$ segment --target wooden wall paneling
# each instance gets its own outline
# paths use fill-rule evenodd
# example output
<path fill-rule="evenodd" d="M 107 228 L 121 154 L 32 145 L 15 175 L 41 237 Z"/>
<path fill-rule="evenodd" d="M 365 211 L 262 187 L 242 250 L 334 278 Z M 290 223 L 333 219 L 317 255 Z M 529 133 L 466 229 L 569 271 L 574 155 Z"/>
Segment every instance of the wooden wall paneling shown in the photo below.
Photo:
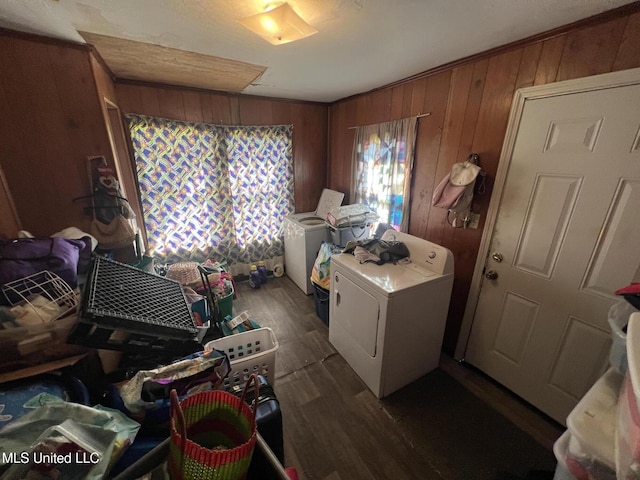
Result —
<path fill-rule="evenodd" d="M 370 123 L 368 119 L 369 118 L 370 96 L 365 94 L 364 96 L 356 97 L 354 100 L 356 104 L 356 115 L 353 126 L 362 126 Z"/>
<path fill-rule="evenodd" d="M 610 72 L 621 42 L 627 20 L 626 16 L 601 24 L 578 30 L 567 35 L 566 41 L 556 81 L 571 79 Z"/>
<path fill-rule="evenodd" d="M 292 108 L 293 105 L 303 105 L 301 104 L 294 104 L 293 102 L 283 101 L 278 102 L 272 102 L 271 109 L 271 120 L 274 125 L 282 125 L 295 124 L 298 119 L 297 115 L 293 117 Z M 316 109 L 311 105 L 310 112 L 311 110 L 314 114 Z M 324 129 L 326 134 L 327 125 L 325 123 Z M 324 119 L 326 123 L 326 113 Z M 326 107 L 324 110 L 328 110 Z"/>
<path fill-rule="evenodd" d="M 297 212 L 308 212 L 316 209 L 322 190 L 326 184 L 326 162 L 327 126 L 326 115 L 318 114 L 312 111 L 318 107 L 301 104 L 293 104 L 291 107 L 293 123 L 295 187 L 295 208 Z"/>
<path fill-rule="evenodd" d="M 169 119 L 185 121 L 186 117 L 183 99 L 183 90 L 163 87 L 162 88 L 158 88 L 156 92 L 160 108 L 160 117 Z"/>
<path fill-rule="evenodd" d="M 418 133 L 412 178 L 412 183 L 409 233 L 419 237 L 431 240 L 429 229 L 433 224 L 430 220 L 443 212 L 433 213 L 433 210 L 443 210 L 431 208 L 434 185 L 441 179 L 436 175 L 440 162 L 440 151 L 443 131 L 447 109 L 447 104 L 450 98 L 451 72 L 449 71 L 415 82 L 413 93 L 414 102 L 422 98 L 422 105 L 414 104 L 413 111 L 419 113 L 430 113 L 430 116 L 418 118 Z M 424 92 L 418 94 L 418 89 Z"/>
<path fill-rule="evenodd" d="M 72 198 L 90 194 L 91 190 L 87 166 L 87 158 L 91 156 L 104 156 L 109 165 L 115 166 L 113 152 L 106 124 L 107 120 L 103 98 L 99 93 L 101 88 L 105 95 L 115 95 L 109 84 L 111 81 L 106 74 L 96 77 L 96 70 L 90 53 L 81 52 L 57 45 L 49 45 L 48 49 L 57 91 L 60 99 L 60 110 L 63 115 L 67 133 L 64 137 L 68 144 L 67 149 L 70 153 L 65 162 L 57 162 L 58 167 L 64 174 L 68 185 L 64 190 L 67 196 L 66 205 L 76 218 L 80 218 L 79 223 L 67 224 L 60 227 L 70 226 L 83 227 L 88 230 L 92 216 L 84 214 L 83 207 L 90 206 L 90 202 L 72 202 Z"/>
<path fill-rule="evenodd" d="M 489 64 L 489 59 L 485 59 L 473 63 L 473 74 L 466 107 L 464 114 L 463 126 L 462 130 L 456 158 L 459 161 L 465 160 L 470 153 L 475 153 L 473 150 L 473 140 L 475 136 L 476 127 L 485 86 L 485 82 Z M 480 162 L 482 167 L 482 158 Z"/>
<path fill-rule="evenodd" d="M 491 177 L 495 175 L 505 133 L 519 69 L 520 62 L 522 55 L 522 48 L 490 58 L 473 142 L 472 151 L 480 155 L 483 168 Z"/>
<path fill-rule="evenodd" d="M 405 118 L 411 116 L 412 112 L 413 90 L 416 82 L 410 82 L 402 85 L 403 89 L 403 96 L 402 113 L 400 118 Z"/>
<path fill-rule="evenodd" d="M 209 101 L 213 118 L 212 123 L 222 125 L 228 125 L 239 124 L 239 120 L 237 120 L 237 103 L 238 105 L 237 97 L 231 97 L 219 94 L 208 94 Z M 233 104 L 235 107 L 231 108 Z"/>
<path fill-rule="evenodd" d="M 129 113 L 142 114 L 144 110 L 141 89 L 134 87 L 136 86 L 125 84 L 115 84 L 117 102 L 123 113 L 125 112 Z"/>
<path fill-rule="evenodd" d="M 184 109 L 184 117 L 185 121 L 195 123 L 204 123 L 203 104 L 208 99 L 205 94 L 197 91 L 187 90 L 182 90 L 182 97 Z"/>
<path fill-rule="evenodd" d="M 337 189 L 342 179 L 342 162 L 345 137 L 347 131 L 347 107 L 346 102 L 341 102 L 330 108 L 329 115 L 328 161 L 327 184 L 328 188 Z"/>
<path fill-rule="evenodd" d="M 162 117 L 161 100 L 159 94 L 160 88 L 154 88 L 136 87 L 140 89 L 142 101 L 143 112 L 139 112 L 149 116 L 158 117 Z"/>
<path fill-rule="evenodd" d="M 513 95 L 521 64 L 523 49 L 518 49 L 492 57 L 489 61 L 472 147 L 472 151 L 479 154 L 482 167 L 487 173 L 488 179 L 495 176 Z M 475 261 L 469 261 L 475 258 L 481 234 L 481 229 L 470 233 L 458 229 L 447 232 L 444 244 L 453 251 L 455 260 L 455 277 L 451 303 L 445 333 L 446 343 L 443 343 L 443 348 L 450 353 L 454 350 L 464 312 L 464 301 L 467 297 Z M 489 193 L 474 198 L 474 210 L 485 217 L 488 207 Z"/>
<path fill-rule="evenodd" d="M 424 107 L 427 85 L 427 77 L 414 81 L 412 87 L 410 110 L 407 116 L 420 115 L 418 114 L 429 113 L 424 111 Z"/>
<path fill-rule="evenodd" d="M 474 69 L 472 64 L 453 69 L 452 73 L 449 92 L 437 165 L 432 174 L 432 180 L 429 192 L 426 196 L 429 208 L 425 222 L 423 236 L 428 239 L 437 243 L 449 246 L 455 230 L 447 223 L 447 210 L 431 206 L 431 199 L 436 186 L 450 171 L 453 164 L 465 160 L 467 155 L 458 155 L 459 151 L 458 147 L 460 143 L 464 125 L 465 114 L 472 85 Z"/>
<path fill-rule="evenodd" d="M 22 226 L 15 207 L 15 204 L 3 171 L 0 165 L 0 212 L 3 212 L 0 216 L 0 239 L 12 239 L 18 237 L 18 231 L 22 230 Z M 0 94 L 0 105 L 2 105 L 2 98 Z"/>
<path fill-rule="evenodd" d="M 9 184 L 2 169 L 2 165 L 11 162 L 19 163 L 21 160 L 21 154 L 22 148 L 21 141 L 21 137 L 13 133 L 14 125 L 14 120 L 10 103 L 5 91 L 2 72 L 0 75 L 0 112 L 4 112 L 0 115 L 0 143 L 2 146 L 2 152 L 0 156 L 0 213 L 0 237 L 11 238 L 15 238 L 18 232 L 22 227 L 15 205 Z M 4 42 L 0 38 L 0 65 L 4 61 L 5 55 Z"/>
<path fill-rule="evenodd" d="M 443 135 L 440 153 L 440 158 L 444 168 L 448 171 L 453 164 L 466 159 L 465 152 L 459 153 L 459 147 L 462 137 L 466 111 L 474 78 L 474 65 L 470 64 L 456 68 L 452 72 L 450 90 L 445 121 L 443 128 Z"/>
<path fill-rule="evenodd" d="M 533 85 L 535 80 L 538 65 L 543 46 L 541 42 L 526 46 L 523 50 L 522 56 L 515 88 L 518 89 L 528 87 Z"/>
<path fill-rule="evenodd" d="M 332 135 L 331 144 L 332 152 L 330 160 L 331 176 L 329 184 L 329 188 L 345 193 L 344 204 L 348 204 L 352 203 L 352 199 L 350 195 L 351 181 L 351 160 L 356 129 L 351 127 L 357 126 L 357 100 L 353 98 L 340 103 L 338 109 L 339 115 L 336 117 L 340 120 L 335 125 L 332 120 L 331 127 Z"/>
<path fill-rule="evenodd" d="M 13 68 L 5 68 L 0 70 L 0 88 L 2 107 L 0 118 L 0 142 L 3 146 L 0 161 L 4 170 L 9 188 L 17 192 L 15 199 L 16 208 L 19 213 L 23 211 L 21 193 L 34 186 L 26 175 L 20 175 L 25 165 L 31 166 L 31 161 L 28 149 L 35 150 L 35 144 L 31 145 L 27 137 L 29 128 L 33 129 L 36 125 L 28 126 L 26 113 L 32 108 L 36 108 L 36 102 L 22 86 L 26 80 L 22 72 L 19 53 L 16 46 L 16 39 L 0 36 L 0 65 L 11 65 Z"/>
<path fill-rule="evenodd" d="M 640 55 L 638 51 L 638 46 L 640 43 L 640 12 L 629 16 L 624 30 L 623 35 L 612 69 L 615 71 L 640 67 Z"/>
<path fill-rule="evenodd" d="M 64 190 L 60 188 L 58 174 L 55 167 L 56 155 L 68 158 L 71 152 L 66 149 L 63 141 L 65 120 L 63 116 L 46 47 L 28 42 L 13 40 L 14 61 L 12 70 L 16 75 L 11 79 L 13 91 L 8 88 L 9 96 L 17 100 L 13 113 L 15 121 L 13 129 L 19 131 L 22 137 L 22 156 L 17 162 L 5 165 L 5 172 L 14 196 L 14 200 L 25 229 L 36 235 L 47 235 L 55 232 L 47 215 L 47 205 L 70 205 L 72 196 L 64 195 Z M 25 171 L 38 172 L 38 177 L 24 175 Z M 41 204 L 41 199 L 46 199 L 46 205 Z M 47 149 L 41 149 L 43 144 L 47 145 Z"/>
<path fill-rule="evenodd" d="M 566 41 L 566 36 L 561 36 L 544 41 L 543 44 L 540 58 L 538 64 L 534 81 L 534 85 L 539 85 L 554 82 L 557 76 L 560 63 Z"/>
<path fill-rule="evenodd" d="M 402 112 L 403 108 L 404 92 L 404 85 L 399 85 L 391 88 L 391 103 L 390 107 L 389 120 L 398 120 L 403 118 Z"/>
<path fill-rule="evenodd" d="M 310 196 L 310 204 L 306 205 L 306 211 L 312 211 L 316 209 L 319 200 L 323 189 L 327 185 L 328 127 L 328 107 L 315 105 L 303 105 L 302 107 L 305 123 L 303 142 L 299 146 L 304 148 L 302 159 L 311 175 L 307 183 L 307 188 L 312 192 Z"/>
<path fill-rule="evenodd" d="M 266 112 L 262 111 L 265 107 L 265 102 L 257 97 L 241 97 L 238 99 L 239 105 L 239 113 L 240 119 L 239 124 L 244 125 L 263 125 L 271 123 L 271 111 Z"/>
<path fill-rule="evenodd" d="M 93 84 L 87 53 L 71 49 L 68 54 L 77 60 L 64 72 L 57 65 L 57 61 L 64 62 L 65 58 L 59 56 L 59 52 L 54 46 L 13 39 L 11 43 L 14 54 L 13 70 L 17 75 L 11 79 L 13 92 L 9 94 L 17 100 L 14 112 L 14 134 L 22 135 L 23 146 L 22 155 L 17 164 L 5 165 L 5 170 L 23 226 L 36 235 L 48 235 L 71 225 L 85 228 L 89 226 L 82 213 L 82 207 L 72 204 L 72 198 L 78 194 L 86 194 L 87 178 L 78 167 L 83 155 L 74 142 L 83 143 L 83 135 L 93 135 L 90 130 L 86 131 L 81 119 L 70 117 L 65 112 L 66 81 L 74 83 L 77 77 L 83 82 Z M 82 102 L 81 92 L 72 92 L 79 98 L 68 100 Z M 93 102 L 96 107 L 97 99 L 94 92 Z M 28 170 L 34 175 L 24 175 Z"/>
<path fill-rule="evenodd" d="M 391 114 L 392 89 L 386 89 L 375 92 L 371 95 L 370 116 L 367 121 L 367 123 L 382 123 L 390 120 Z"/>
<path fill-rule="evenodd" d="M 231 117 L 230 124 L 235 125 L 240 125 L 241 123 L 240 113 L 239 96 L 229 97 L 230 107 L 229 109 Z"/>

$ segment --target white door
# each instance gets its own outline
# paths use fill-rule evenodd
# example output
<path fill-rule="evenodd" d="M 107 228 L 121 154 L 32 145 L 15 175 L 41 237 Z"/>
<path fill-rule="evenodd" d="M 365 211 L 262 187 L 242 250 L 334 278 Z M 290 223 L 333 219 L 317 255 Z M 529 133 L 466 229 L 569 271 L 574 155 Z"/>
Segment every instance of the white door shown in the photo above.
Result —
<path fill-rule="evenodd" d="M 606 312 L 617 299 L 613 292 L 631 282 L 640 263 L 640 84 L 593 91 L 526 100 L 516 135 L 492 236 L 465 359 L 558 421 L 564 423 L 569 412 L 607 366 L 610 341 Z"/>

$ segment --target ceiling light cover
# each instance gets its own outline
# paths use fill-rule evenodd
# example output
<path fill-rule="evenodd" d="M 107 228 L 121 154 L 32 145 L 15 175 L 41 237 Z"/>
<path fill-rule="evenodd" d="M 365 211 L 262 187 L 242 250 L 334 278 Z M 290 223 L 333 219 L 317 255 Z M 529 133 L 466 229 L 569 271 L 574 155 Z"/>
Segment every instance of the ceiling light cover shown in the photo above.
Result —
<path fill-rule="evenodd" d="M 317 30 L 312 27 L 308 24 L 300 17 L 296 13 L 286 2 L 275 7 L 269 9 L 262 13 L 245 18 L 238 21 L 247 28 L 263 38 L 273 45 L 280 45 L 304 38 L 317 33 Z"/>

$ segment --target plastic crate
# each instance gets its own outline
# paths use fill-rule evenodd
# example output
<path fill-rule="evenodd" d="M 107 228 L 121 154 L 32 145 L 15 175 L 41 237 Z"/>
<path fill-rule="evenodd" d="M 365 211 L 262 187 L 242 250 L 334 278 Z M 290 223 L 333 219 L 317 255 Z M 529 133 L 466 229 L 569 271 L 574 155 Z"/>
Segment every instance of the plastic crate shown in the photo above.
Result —
<path fill-rule="evenodd" d="M 197 328 L 184 294 L 182 287 L 178 282 L 142 271 L 133 267 L 98 256 L 94 259 L 84 292 L 79 321 L 69 338 L 69 342 L 91 347 L 116 350 L 131 350 L 136 351 L 143 347 L 155 349 L 170 349 L 179 352 L 193 350 L 187 345 L 196 342 Z"/>
<path fill-rule="evenodd" d="M 266 327 L 248 331 L 221 338 L 207 343 L 205 349 L 216 349 L 224 352 L 228 355 L 232 369 L 222 385 L 222 389 L 229 389 L 236 385 L 244 385 L 251 374 L 255 373 L 265 376 L 269 384 L 273 385 L 275 380 L 275 357 L 279 346 L 275 335 L 271 329 Z"/>

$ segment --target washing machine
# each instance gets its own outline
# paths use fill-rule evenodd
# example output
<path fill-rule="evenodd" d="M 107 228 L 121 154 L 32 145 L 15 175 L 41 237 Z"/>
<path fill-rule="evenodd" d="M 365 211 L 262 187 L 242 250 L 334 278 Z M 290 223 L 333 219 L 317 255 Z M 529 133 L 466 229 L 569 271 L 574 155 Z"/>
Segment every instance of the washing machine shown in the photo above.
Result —
<path fill-rule="evenodd" d="M 329 232 L 325 223 L 327 213 L 332 209 L 340 206 L 344 197 L 343 193 L 324 188 L 315 212 L 298 213 L 286 216 L 284 220 L 284 238 L 285 272 L 304 293 L 308 295 L 313 293 L 313 288 L 310 279 L 312 269 L 320 247 L 323 241 L 330 241 Z"/>
<path fill-rule="evenodd" d="M 393 264 L 359 263 L 351 253 L 344 253 L 332 256 L 331 268 L 329 340 L 366 385 L 379 398 L 383 398 L 438 367 L 454 276 L 454 262 L 452 253 L 444 247 L 408 234 L 387 230 L 381 240 L 403 241 L 410 253 L 410 262 Z"/>

